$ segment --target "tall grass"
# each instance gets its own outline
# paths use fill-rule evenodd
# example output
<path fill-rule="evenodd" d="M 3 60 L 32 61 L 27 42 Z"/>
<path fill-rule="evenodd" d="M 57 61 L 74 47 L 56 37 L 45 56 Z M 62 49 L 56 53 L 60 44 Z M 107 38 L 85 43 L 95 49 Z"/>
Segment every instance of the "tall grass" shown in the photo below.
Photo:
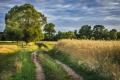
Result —
<path fill-rule="evenodd" d="M 120 62 L 120 41 L 97 41 L 81 40 L 62 40 L 57 42 L 59 43 L 56 46 L 57 49 L 65 53 L 70 55 L 72 58 L 77 60 L 78 65 L 83 64 L 90 70 L 93 70 L 100 73 L 100 75 L 111 78 L 113 80 L 119 80 L 120 78 L 120 70 L 119 66 Z"/>

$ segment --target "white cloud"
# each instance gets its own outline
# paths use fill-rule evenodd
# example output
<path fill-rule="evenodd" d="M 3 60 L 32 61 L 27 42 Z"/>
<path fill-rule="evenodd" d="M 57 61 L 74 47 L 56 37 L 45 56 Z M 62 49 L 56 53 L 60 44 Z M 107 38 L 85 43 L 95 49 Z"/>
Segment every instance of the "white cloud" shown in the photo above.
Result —
<path fill-rule="evenodd" d="M 113 20 L 120 21 L 120 17 L 116 16 L 118 17 L 114 16 L 107 16 L 107 18 L 106 16 L 104 20 Z"/>
<path fill-rule="evenodd" d="M 48 14 L 46 14 L 46 15 L 48 19 L 48 21 L 52 21 L 61 20 L 68 20 L 69 22 L 69 20 L 73 21 L 77 21 L 83 18 L 84 17 L 80 17 L 70 16 L 56 16 Z"/>
<path fill-rule="evenodd" d="M 65 5 L 59 4 L 55 5 L 54 6 L 54 7 L 61 8 L 69 8 L 73 5 L 67 4 Z"/>

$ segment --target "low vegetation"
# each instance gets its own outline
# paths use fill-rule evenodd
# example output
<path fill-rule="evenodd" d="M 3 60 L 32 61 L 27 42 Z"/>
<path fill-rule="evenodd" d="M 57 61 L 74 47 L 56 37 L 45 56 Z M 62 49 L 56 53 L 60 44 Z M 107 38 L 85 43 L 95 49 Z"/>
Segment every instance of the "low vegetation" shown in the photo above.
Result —
<path fill-rule="evenodd" d="M 119 66 L 120 62 L 119 64 L 120 52 L 119 48 L 120 46 L 120 42 L 118 41 L 96 41 L 82 40 L 78 41 L 80 40 L 61 40 L 61 42 L 60 40 L 56 46 L 57 51 L 53 51 L 54 55 L 51 56 L 58 56 L 56 57 L 64 62 L 68 62 L 66 63 L 73 68 L 79 73 L 85 72 L 83 71 L 86 70 L 87 70 L 91 72 L 92 71 L 96 73 L 94 74 L 100 74 L 98 75 L 102 76 L 106 78 L 110 78 L 107 80 L 118 80 L 120 79 L 119 75 L 120 77 L 120 71 Z M 87 76 L 86 80 L 99 80 L 97 77 L 93 76 L 94 77 L 90 76 L 93 78 L 88 78 L 90 77 L 88 76 L 93 74 L 91 73 L 88 75 Z M 63 55 L 62 54 L 58 54 L 59 52 L 60 50 L 63 54 L 64 53 L 64 56 L 59 57 L 61 56 L 59 55 Z M 70 55 L 70 60 L 66 60 L 68 56 L 69 57 Z M 81 69 L 81 66 L 83 66 L 82 68 L 86 68 L 83 70 L 82 70 Z M 102 79 L 100 80 L 105 80 L 106 79 Z M 78 69 L 79 64 L 80 66 Z M 74 66 L 71 65 L 73 64 Z M 86 73 L 85 74 L 86 76 Z"/>
<path fill-rule="evenodd" d="M 20 48 L 20 47 L 16 45 L 0 45 L 0 54 L 8 54 L 13 53 L 21 49 Z"/>
<path fill-rule="evenodd" d="M 55 63 L 55 61 L 46 54 L 39 54 L 40 61 L 43 66 L 44 71 L 46 78 L 46 80 L 71 80 L 67 74 L 59 65 Z"/>
<path fill-rule="evenodd" d="M 16 53 L 13 53 L 9 54 L 0 54 L 0 80 L 11 80 L 11 76 L 12 76 L 16 73 L 15 66 L 15 60 L 17 56 L 17 54 Z"/>
<path fill-rule="evenodd" d="M 32 64 L 31 55 L 32 52 L 30 51 L 35 48 L 27 47 L 25 48 L 27 49 L 23 49 L 19 47 L 21 46 L 13 45 L 1 45 L 0 50 L 0 80 L 35 80 L 35 67 L 33 63 Z"/>
<path fill-rule="evenodd" d="M 12 80 L 35 80 L 36 79 L 35 74 L 36 76 L 35 70 L 35 66 L 31 59 L 31 52 L 26 50 L 22 50 L 24 51 L 19 52 L 19 57 L 16 58 L 15 65 L 16 69 L 16 73 L 13 77 Z"/>

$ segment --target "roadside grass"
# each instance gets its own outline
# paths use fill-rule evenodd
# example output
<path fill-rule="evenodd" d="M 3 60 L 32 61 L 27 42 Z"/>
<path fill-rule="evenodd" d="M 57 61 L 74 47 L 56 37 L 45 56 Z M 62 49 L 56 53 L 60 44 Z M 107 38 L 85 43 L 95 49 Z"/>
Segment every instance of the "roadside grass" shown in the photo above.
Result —
<path fill-rule="evenodd" d="M 36 77 L 34 76 L 36 75 L 35 70 L 35 66 L 31 59 L 31 54 L 32 52 L 27 50 L 23 50 L 19 53 L 19 57 L 16 59 L 15 66 L 16 64 L 16 69 L 17 73 L 16 74 L 13 78 L 12 80 L 35 80 Z"/>
<path fill-rule="evenodd" d="M 13 53 L 9 54 L 0 54 L 0 80 L 10 80 L 13 78 L 11 78 L 16 72 L 14 63 L 17 56 L 17 53 Z"/>
<path fill-rule="evenodd" d="M 45 75 L 46 80 L 71 80 L 69 76 L 67 74 L 61 67 L 60 65 L 59 67 L 59 65 L 55 63 L 55 61 L 46 54 L 44 54 L 40 53 L 39 56 L 40 61 L 43 67 L 43 68 Z"/>
<path fill-rule="evenodd" d="M 89 69 L 86 65 L 82 64 L 80 64 L 77 62 L 79 61 L 73 58 L 69 55 L 55 49 L 54 49 L 48 52 L 48 56 L 49 54 L 52 58 L 57 59 L 65 64 L 66 64 L 74 70 L 77 71 L 75 72 L 82 76 L 84 80 L 112 80 L 106 77 L 101 76 L 99 73 L 93 70 L 89 70 Z"/>
<path fill-rule="evenodd" d="M 0 80 L 35 80 L 35 73 L 36 75 L 35 70 L 35 66 L 31 59 L 31 54 L 32 52 L 27 49 L 20 49 L 22 50 L 13 53 L 7 54 L 0 54 Z"/>

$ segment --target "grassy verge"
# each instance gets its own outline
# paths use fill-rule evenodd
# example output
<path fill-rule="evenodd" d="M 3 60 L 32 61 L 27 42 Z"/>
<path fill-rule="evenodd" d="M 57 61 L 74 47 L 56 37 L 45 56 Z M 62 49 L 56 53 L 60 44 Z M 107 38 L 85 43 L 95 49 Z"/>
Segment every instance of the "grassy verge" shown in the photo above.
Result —
<path fill-rule="evenodd" d="M 13 76 L 16 72 L 14 63 L 17 56 L 17 54 L 16 53 L 12 53 L 10 54 L 0 54 L 0 80 L 11 80 L 11 76 Z"/>
<path fill-rule="evenodd" d="M 35 73 L 36 75 L 35 70 L 35 66 L 31 59 L 31 54 L 30 53 L 32 52 L 25 50 L 21 51 L 19 54 L 19 58 L 16 59 L 16 63 L 15 66 L 16 64 L 16 69 L 17 73 L 13 78 L 12 80 L 35 80 Z"/>
<path fill-rule="evenodd" d="M 53 59 L 51 58 L 46 54 L 39 54 L 40 59 L 41 63 L 43 66 L 44 71 L 46 78 L 46 80 L 71 80 L 67 74 L 59 65 L 55 63 Z"/>
<path fill-rule="evenodd" d="M 63 52 L 58 51 L 55 49 L 52 50 L 48 52 L 51 57 L 55 59 L 57 59 L 64 63 L 65 64 L 66 64 L 70 67 L 74 69 L 76 72 L 82 76 L 83 76 L 84 80 L 112 80 L 107 78 L 106 78 L 100 75 L 100 74 L 95 71 L 91 70 L 88 69 L 86 65 L 82 64 L 79 64 L 77 60 L 71 57 L 70 55 L 62 53 Z"/>
<path fill-rule="evenodd" d="M 22 49 L 23 50 L 21 50 L 18 52 L 13 53 L 9 54 L 0 54 L 0 80 L 35 80 L 35 67 L 33 63 L 32 63 L 30 51 Z"/>

